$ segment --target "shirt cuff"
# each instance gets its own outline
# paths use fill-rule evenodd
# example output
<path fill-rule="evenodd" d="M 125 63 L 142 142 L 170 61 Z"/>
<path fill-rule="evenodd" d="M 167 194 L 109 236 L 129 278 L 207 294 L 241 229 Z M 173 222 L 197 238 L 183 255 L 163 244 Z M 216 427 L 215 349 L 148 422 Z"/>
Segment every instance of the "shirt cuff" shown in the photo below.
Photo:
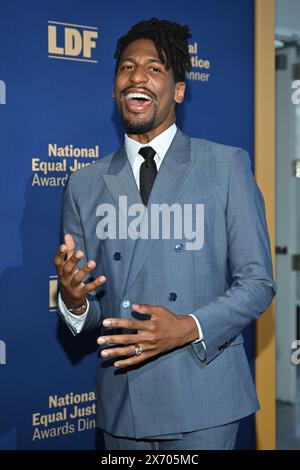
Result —
<path fill-rule="evenodd" d="M 191 316 L 195 321 L 197 325 L 199 335 L 198 339 L 192 342 L 194 344 L 198 343 L 204 340 L 202 329 L 200 324 L 196 316 L 192 314 L 189 314 L 189 316 Z"/>
<path fill-rule="evenodd" d="M 86 300 L 87 304 L 87 308 L 84 314 L 80 315 L 75 315 L 68 310 L 63 301 L 61 297 L 61 294 L 59 292 L 58 298 L 58 302 L 59 308 L 67 323 L 70 326 L 75 330 L 77 334 L 81 332 L 82 329 L 87 315 L 89 310 L 89 302 L 87 298 Z"/>

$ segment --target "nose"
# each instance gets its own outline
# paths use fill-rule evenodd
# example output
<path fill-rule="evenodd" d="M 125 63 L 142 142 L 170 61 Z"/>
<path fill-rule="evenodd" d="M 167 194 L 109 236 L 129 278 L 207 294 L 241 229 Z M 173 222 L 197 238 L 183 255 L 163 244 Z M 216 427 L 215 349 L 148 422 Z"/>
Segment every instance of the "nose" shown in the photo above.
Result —
<path fill-rule="evenodd" d="M 130 75 L 130 81 L 135 84 L 144 83 L 148 81 L 148 76 L 146 72 L 142 66 L 137 65 L 132 71 Z"/>

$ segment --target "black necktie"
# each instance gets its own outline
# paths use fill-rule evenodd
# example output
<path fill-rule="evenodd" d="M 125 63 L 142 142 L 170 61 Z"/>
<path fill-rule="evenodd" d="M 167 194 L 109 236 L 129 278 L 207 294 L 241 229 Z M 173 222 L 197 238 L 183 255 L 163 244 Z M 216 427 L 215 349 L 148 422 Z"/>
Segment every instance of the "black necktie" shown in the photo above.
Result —
<path fill-rule="evenodd" d="M 139 154 L 142 155 L 145 160 L 142 164 L 140 168 L 140 192 L 142 200 L 145 206 L 147 206 L 148 199 L 157 173 L 157 169 L 154 157 L 156 153 L 152 147 L 148 146 L 147 147 L 143 147 L 139 150 Z"/>

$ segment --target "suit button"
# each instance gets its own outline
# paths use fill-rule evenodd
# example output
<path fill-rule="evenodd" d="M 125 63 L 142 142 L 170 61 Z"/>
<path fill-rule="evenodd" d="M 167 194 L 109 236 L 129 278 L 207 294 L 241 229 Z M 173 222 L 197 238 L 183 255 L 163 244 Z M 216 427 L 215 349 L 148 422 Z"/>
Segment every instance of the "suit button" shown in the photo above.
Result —
<path fill-rule="evenodd" d="M 218 348 L 219 351 L 221 352 L 225 349 L 224 346 L 225 345 L 220 345 Z"/>
<path fill-rule="evenodd" d="M 172 292 L 172 293 L 169 294 L 169 298 L 168 296 L 169 301 L 174 302 L 175 302 L 177 298 L 177 294 Z"/>
<path fill-rule="evenodd" d="M 130 302 L 129 300 L 125 300 L 121 303 L 121 307 L 125 309 L 130 307 Z"/>
<path fill-rule="evenodd" d="M 119 252 L 115 252 L 113 256 L 113 259 L 116 261 L 120 261 L 122 257 L 121 253 Z"/>
<path fill-rule="evenodd" d="M 175 250 L 177 252 L 181 252 L 183 249 L 183 244 L 179 243 L 177 245 L 176 243 Z"/>

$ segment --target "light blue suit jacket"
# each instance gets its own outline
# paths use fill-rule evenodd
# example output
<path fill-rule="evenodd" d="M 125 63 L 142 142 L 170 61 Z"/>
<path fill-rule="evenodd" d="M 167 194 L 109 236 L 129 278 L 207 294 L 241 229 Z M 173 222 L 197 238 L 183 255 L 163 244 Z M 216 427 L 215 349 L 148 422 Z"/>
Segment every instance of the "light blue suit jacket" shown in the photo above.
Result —
<path fill-rule="evenodd" d="M 192 313 L 199 319 L 203 332 L 206 348 L 200 343 L 187 345 L 156 357 L 128 370 L 116 370 L 112 360 L 99 359 L 97 375 L 97 425 L 113 435 L 141 438 L 187 432 L 232 422 L 255 412 L 259 407 L 243 344 L 242 330 L 267 309 L 273 298 L 276 288 L 273 280 L 269 241 L 265 217 L 264 201 L 252 174 L 249 157 L 245 151 L 198 139 L 191 139 L 178 130 L 161 166 L 153 187 L 148 204 L 204 204 L 205 231 L 203 249 L 194 251 L 185 249 L 187 239 L 182 240 L 108 239 L 102 241 L 95 235 L 99 218 L 96 213 L 99 204 L 108 203 L 114 205 L 117 215 L 119 195 L 127 196 L 129 205 L 142 202 L 124 147 L 93 165 L 84 168 L 70 177 L 64 193 L 63 208 L 63 232 L 74 235 L 77 248 L 83 249 L 88 259 L 93 259 L 98 263 L 93 276 L 104 274 L 108 280 L 100 293 L 89 295 L 90 307 L 83 330 L 99 329 L 99 336 L 108 330 L 101 327 L 102 318 L 113 316 L 131 317 L 130 303 L 146 303 L 164 306 L 178 315 Z"/>

